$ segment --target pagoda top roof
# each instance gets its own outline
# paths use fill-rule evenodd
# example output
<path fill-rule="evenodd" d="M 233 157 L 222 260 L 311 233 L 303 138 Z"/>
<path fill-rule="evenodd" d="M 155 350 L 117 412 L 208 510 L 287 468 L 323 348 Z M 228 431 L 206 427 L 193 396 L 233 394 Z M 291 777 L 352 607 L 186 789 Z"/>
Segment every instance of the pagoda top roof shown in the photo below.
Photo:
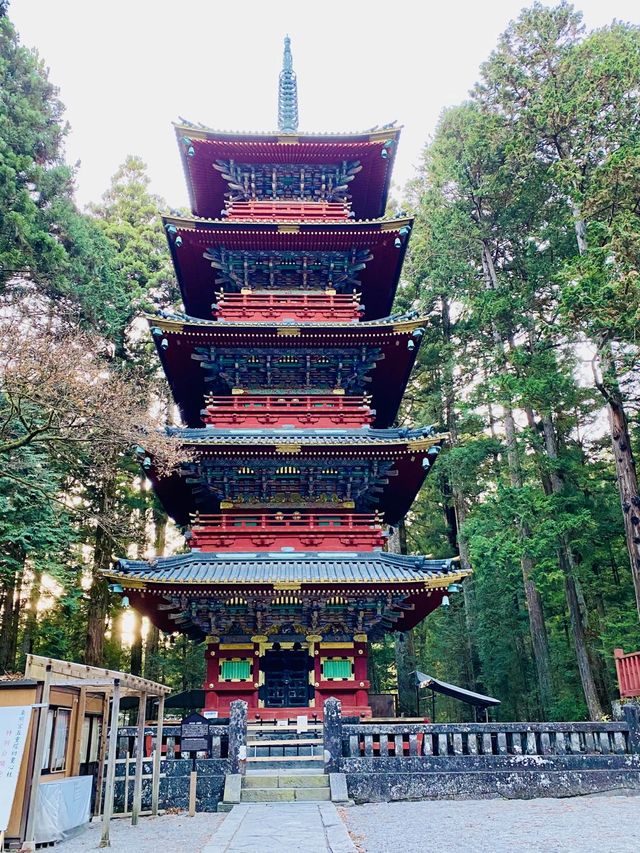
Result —
<path fill-rule="evenodd" d="M 385 127 L 361 132 L 331 133 L 237 132 L 216 130 L 183 121 L 174 125 L 188 188 L 192 212 L 197 216 L 218 217 L 223 209 L 230 188 L 221 173 L 212 166 L 215 162 L 232 160 L 242 164 L 268 164 L 325 165 L 347 161 L 358 162 L 362 167 L 349 188 L 353 209 L 359 218 L 377 218 L 383 214 L 386 206 L 392 171 L 401 127 Z"/>
<path fill-rule="evenodd" d="M 157 558 L 151 561 L 119 560 L 116 567 L 104 572 L 107 576 L 122 583 L 126 587 L 129 582 L 135 588 L 138 584 L 205 585 L 264 585 L 277 588 L 279 584 L 337 585 L 350 584 L 419 584 L 424 588 L 440 588 L 460 579 L 468 573 L 461 569 L 457 561 L 450 559 L 430 559 L 420 556 L 399 555 L 386 552 L 350 553 L 299 552 L 295 553 L 269 552 L 219 554 L 212 552 L 193 551 L 173 556 Z"/>
<path fill-rule="evenodd" d="M 299 131 L 288 132 L 277 130 L 260 131 L 256 130 L 237 130 L 213 128 L 201 123 L 194 123 L 180 116 L 180 120 L 172 123 L 176 134 L 191 135 L 193 139 L 214 141 L 227 139 L 252 141 L 317 142 L 361 142 L 382 141 L 392 138 L 398 140 L 403 127 L 395 122 L 362 130 L 330 131 Z"/>

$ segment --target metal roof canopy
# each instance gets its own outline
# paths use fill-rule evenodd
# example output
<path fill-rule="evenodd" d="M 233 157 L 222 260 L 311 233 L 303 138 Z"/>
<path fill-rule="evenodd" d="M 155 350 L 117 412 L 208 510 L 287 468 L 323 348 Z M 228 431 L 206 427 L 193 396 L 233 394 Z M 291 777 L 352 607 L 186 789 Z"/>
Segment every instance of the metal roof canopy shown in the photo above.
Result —
<path fill-rule="evenodd" d="M 48 666 L 51 686 L 63 686 L 86 687 L 103 693 L 113 689 L 115 680 L 119 681 L 120 695 L 138 695 L 144 692 L 148 697 L 168 695 L 171 691 L 170 687 L 132 674 L 66 661 L 35 655 L 28 655 L 25 668 L 25 678 L 32 678 L 43 682 Z"/>
<path fill-rule="evenodd" d="M 416 688 L 426 688 L 438 693 L 442 694 L 474 706 L 482 708 L 486 708 L 499 705 L 501 701 L 491 697 L 464 689 L 439 680 L 420 671 L 415 671 L 416 683 Z"/>

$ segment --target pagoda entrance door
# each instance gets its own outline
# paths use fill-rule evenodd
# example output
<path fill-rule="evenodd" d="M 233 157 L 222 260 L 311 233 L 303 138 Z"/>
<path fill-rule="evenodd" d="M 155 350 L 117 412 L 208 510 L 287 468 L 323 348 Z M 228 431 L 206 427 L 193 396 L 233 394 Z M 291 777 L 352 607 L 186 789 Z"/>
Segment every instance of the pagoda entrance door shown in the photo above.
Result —
<path fill-rule="evenodd" d="M 266 650 L 262 663 L 264 674 L 264 687 L 265 707 L 277 708 L 294 707 L 308 707 L 309 654 L 303 650 Z"/>

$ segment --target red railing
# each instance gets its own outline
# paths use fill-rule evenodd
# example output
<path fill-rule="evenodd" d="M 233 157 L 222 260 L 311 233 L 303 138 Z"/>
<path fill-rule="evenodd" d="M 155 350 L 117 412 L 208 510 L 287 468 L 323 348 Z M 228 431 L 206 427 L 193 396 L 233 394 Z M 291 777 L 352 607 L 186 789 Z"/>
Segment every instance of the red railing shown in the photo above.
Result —
<path fill-rule="evenodd" d="M 255 201 L 235 201 L 227 204 L 224 214 L 229 220 L 241 220 L 250 219 L 303 221 L 343 221 L 350 217 L 350 204 L 346 202 L 303 201 L 285 200 L 287 201 L 257 200 Z"/>
<path fill-rule="evenodd" d="M 329 395 L 279 396 L 252 394 L 242 394 L 229 396 L 208 398 L 204 422 L 214 427 L 247 426 L 270 426 L 288 424 L 295 426 L 336 427 L 357 427 L 371 424 L 375 412 L 369 407 L 369 398 L 362 396 Z"/>
<path fill-rule="evenodd" d="M 361 311 L 358 297 L 354 294 L 316 293 L 284 294 L 280 293 L 261 293 L 220 293 L 214 308 L 214 316 L 226 320 L 241 320 L 245 319 L 262 320 L 307 320 L 349 322 L 358 321 Z"/>
<path fill-rule="evenodd" d="M 614 650 L 614 655 L 621 698 L 631 698 L 640 697 L 640 651 L 632 653 L 625 654 L 622 649 L 618 648 Z"/>
<path fill-rule="evenodd" d="M 191 528 L 191 547 L 209 551 L 221 549 L 234 551 L 279 549 L 283 547 L 291 547 L 297 550 L 339 550 L 350 548 L 369 551 L 383 546 L 385 540 L 381 516 L 377 514 L 291 512 L 253 513 L 249 511 L 218 514 L 195 514 Z"/>

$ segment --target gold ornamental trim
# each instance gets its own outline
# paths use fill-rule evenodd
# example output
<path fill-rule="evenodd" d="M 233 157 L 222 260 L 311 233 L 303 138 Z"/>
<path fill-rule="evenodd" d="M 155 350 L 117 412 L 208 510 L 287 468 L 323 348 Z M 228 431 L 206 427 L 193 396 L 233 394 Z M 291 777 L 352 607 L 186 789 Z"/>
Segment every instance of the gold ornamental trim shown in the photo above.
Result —
<path fill-rule="evenodd" d="M 280 444 L 275 446 L 275 452 L 283 454 L 296 454 L 301 452 L 302 448 L 300 444 Z"/>

